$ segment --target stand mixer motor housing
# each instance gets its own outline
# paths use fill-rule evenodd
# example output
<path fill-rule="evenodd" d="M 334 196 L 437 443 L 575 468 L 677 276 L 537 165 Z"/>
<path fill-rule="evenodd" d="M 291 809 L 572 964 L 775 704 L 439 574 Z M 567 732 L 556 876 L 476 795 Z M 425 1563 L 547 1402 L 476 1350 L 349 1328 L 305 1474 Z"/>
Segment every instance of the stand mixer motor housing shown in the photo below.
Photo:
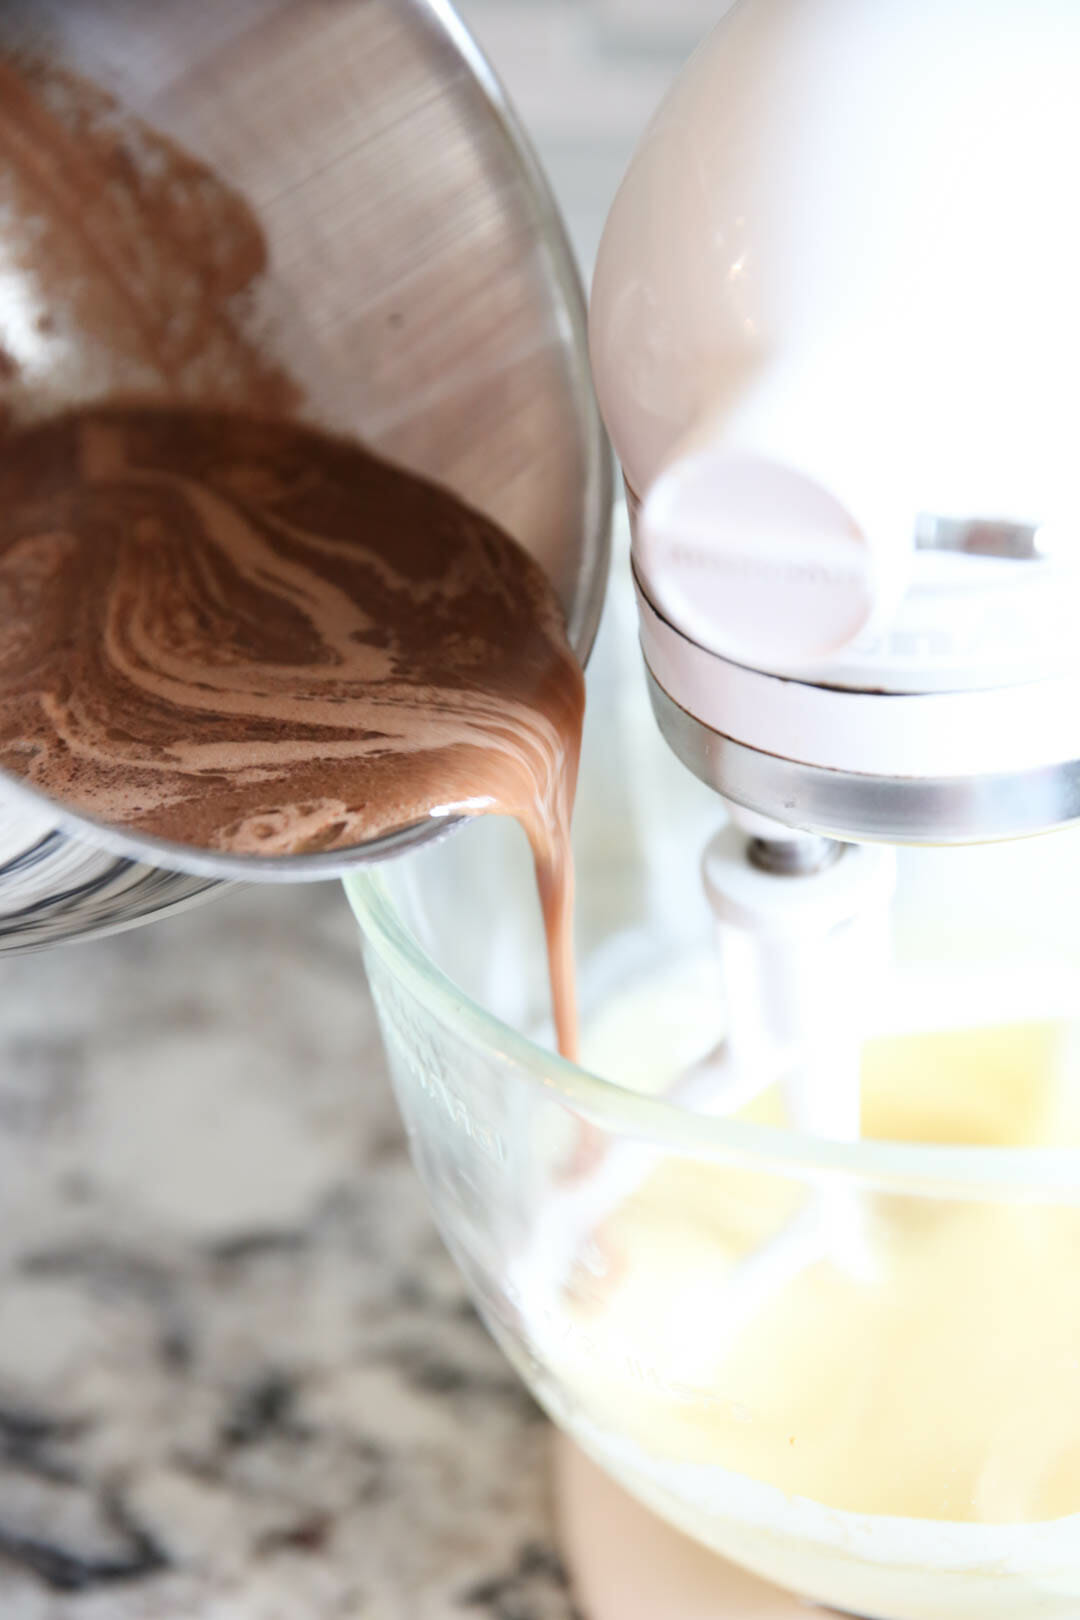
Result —
<path fill-rule="evenodd" d="M 1073 69 L 1080 53 L 1080 14 L 1065 0 L 907 7 L 894 0 L 744 0 L 701 47 L 656 115 L 615 198 L 601 247 L 591 302 L 591 348 L 598 393 L 628 485 L 643 646 L 657 718 L 680 758 L 730 800 L 785 826 L 840 838 L 939 843 L 1007 837 L 1063 824 L 1080 815 L 1080 647 L 1074 634 L 1080 563 L 1080 492 L 1075 479 L 1074 379 L 1080 372 L 1080 235 L 1073 203 L 1080 114 Z"/>

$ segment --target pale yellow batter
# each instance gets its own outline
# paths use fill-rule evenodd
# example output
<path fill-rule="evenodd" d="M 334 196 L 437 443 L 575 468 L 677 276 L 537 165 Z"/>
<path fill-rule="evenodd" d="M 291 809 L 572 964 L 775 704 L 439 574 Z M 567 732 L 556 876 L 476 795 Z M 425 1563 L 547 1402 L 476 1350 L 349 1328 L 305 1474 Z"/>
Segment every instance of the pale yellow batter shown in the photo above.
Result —
<path fill-rule="evenodd" d="M 669 1458 L 720 1465 L 830 1506 L 857 1512 L 989 1522 L 1042 1520 L 1080 1512 L 1080 1209 L 1051 1204 L 942 1202 L 920 1198 L 855 1197 L 834 1219 L 860 1223 L 866 1260 L 846 1265 L 841 1234 L 824 1233 L 822 1253 L 766 1297 L 731 1340 L 725 1322 L 726 1289 L 739 1286 L 737 1266 L 769 1244 L 775 1246 L 814 1193 L 774 1175 L 668 1160 L 607 1220 L 598 1236 L 612 1273 L 608 1284 L 580 1280 L 576 1319 L 594 1340 L 620 1347 L 617 1356 L 597 1362 L 590 1397 L 591 1416 Z M 1063 1024 L 1033 1024 L 893 1038 L 868 1044 L 863 1070 L 863 1131 L 867 1137 L 1015 1145 L 1080 1142 L 1080 1110 L 1069 1079 L 1070 1034 Z M 762 1119 L 777 1107 L 770 1097 L 747 1111 Z"/>
<path fill-rule="evenodd" d="M 583 1419 L 578 1434 L 598 1452 L 613 1438 L 606 1461 L 655 1505 L 723 1550 L 744 1556 L 730 1526 L 742 1516 L 771 1542 L 746 1560 L 779 1579 L 783 1560 L 771 1541 L 798 1535 L 852 1544 L 885 1520 L 935 1521 L 916 1533 L 920 1566 L 940 1558 L 964 1563 L 961 1526 L 1042 1527 L 1080 1513 L 1080 1206 L 1050 1201 L 979 1202 L 817 1190 L 776 1174 L 670 1159 L 658 1163 L 594 1233 L 564 1297 L 558 1368 Z M 868 1044 L 863 1065 L 863 1133 L 867 1137 L 929 1142 L 1058 1147 L 1080 1145 L 1080 1059 L 1071 1025 L 1034 1020 L 1005 1026 L 897 1036 Z M 1080 1525 L 1045 1554 L 1080 1608 Z M 884 1606 L 877 1613 L 968 1614 L 967 1607 Z M 780 1104 L 771 1094 L 758 1100 L 743 1116 L 776 1121 Z M 809 1504 L 836 1512 L 811 1525 Z M 896 1535 L 897 1563 L 912 1538 Z"/>

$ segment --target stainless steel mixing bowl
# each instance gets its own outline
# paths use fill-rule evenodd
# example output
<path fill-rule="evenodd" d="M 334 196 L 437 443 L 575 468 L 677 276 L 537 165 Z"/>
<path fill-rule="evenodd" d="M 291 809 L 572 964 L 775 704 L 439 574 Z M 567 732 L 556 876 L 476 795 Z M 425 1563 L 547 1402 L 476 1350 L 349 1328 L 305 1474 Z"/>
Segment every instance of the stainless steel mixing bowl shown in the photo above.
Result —
<path fill-rule="evenodd" d="M 575 651 L 584 659 L 592 645 L 604 593 L 612 492 L 610 461 L 587 370 L 584 301 L 572 255 L 544 178 L 495 76 L 445 0 L 153 0 L 0 0 L 0 46 L 48 52 L 117 94 L 130 109 L 204 159 L 254 206 L 267 237 L 274 290 L 297 316 L 302 364 L 342 425 L 397 461 L 440 480 L 502 524 L 541 561 L 561 594 Z M 3 779 L 0 791 L 0 948 L 28 948 L 131 924 L 193 899 L 218 878 L 301 879 L 326 876 L 431 837 L 441 829 L 429 822 L 343 854 L 265 860 L 219 857 L 97 826 Z M 4 334 L 5 302 L 0 285 L 0 342 Z"/>

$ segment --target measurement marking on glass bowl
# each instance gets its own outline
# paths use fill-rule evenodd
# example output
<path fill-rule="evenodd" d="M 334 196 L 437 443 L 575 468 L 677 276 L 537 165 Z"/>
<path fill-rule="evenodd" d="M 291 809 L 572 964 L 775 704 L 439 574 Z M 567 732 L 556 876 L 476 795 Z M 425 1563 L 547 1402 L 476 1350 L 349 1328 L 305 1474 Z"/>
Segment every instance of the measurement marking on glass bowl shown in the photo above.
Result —
<path fill-rule="evenodd" d="M 426 1038 L 420 1034 L 406 1011 L 399 1005 L 393 989 L 372 978 L 371 988 L 384 1022 L 384 1032 L 393 1036 L 386 1042 L 392 1068 L 416 1083 L 422 1092 L 436 1104 L 444 1116 L 491 1162 L 502 1165 L 509 1161 L 509 1151 L 505 1139 L 493 1128 L 478 1119 L 466 1101 L 449 1086 Z"/>
<path fill-rule="evenodd" d="M 633 1383 L 679 1401 L 692 1402 L 696 1407 L 725 1408 L 739 1422 L 753 1421 L 753 1416 L 743 1402 L 731 1400 L 699 1385 L 665 1375 L 658 1367 L 647 1361 L 620 1339 L 605 1335 L 598 1335 L 584 1327 L 565 1312 L 551 1306 L 544 1306 L 536 1313 L 553 1340 L 559 1340 L 568 1347 L 572 1345 L 576 1352 L 609 1369 L 617 1368 Z"/>

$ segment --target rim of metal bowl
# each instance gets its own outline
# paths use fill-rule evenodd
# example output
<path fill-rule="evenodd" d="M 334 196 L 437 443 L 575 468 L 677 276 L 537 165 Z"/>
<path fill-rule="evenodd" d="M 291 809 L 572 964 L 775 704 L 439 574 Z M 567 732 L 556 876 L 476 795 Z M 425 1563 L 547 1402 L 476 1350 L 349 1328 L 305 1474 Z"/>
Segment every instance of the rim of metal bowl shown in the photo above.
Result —
<path fill-rule="evenodd" d="M 791 1130 L 693 1114 L 667 1101 L 627 1090 L 543 1048 L 472 1000 L 428 955 L 400 915 L 383 872 L 357 870 L 347 876 L 344 886 L 365 941 L 391 977 L 453 1033 L 499 1055 L 500 1060 L 599 1127 L 648 1141 L 673 1154 L 805 1179 L 862 1185 L 866 1190 L 946 1200 L 1080 1204 L 1080 1148 L 1002 1148 L 867 1140 L 847 1144 L 808 1137 Z"/>
<path fill-rule="evenodd" d="M 576 358 L 573 379 L 584 435 L 584 462 L 594 486 L 593 509 L 587 516 L 582 548 L 593 560 L 592 569 L 569 614 L 567 629 L 571 646 L 583 665 L 587 663 L 599 625 L 607 583 L 615 484 L 613 457 L 594 396 L 588 364 L 587 309 L 584 288 L 567 234 L 544 171 L 496 73 L 448 0 L 411 0 L 411 5 L 449 40 L 483 95 L 496 126 L 513 149 L 535 203 L 538 236 L 568 328 L 568 354 Z M 0 769 L 5 794 L 15 802 L 22 800 L 36 817 L 47 816 L 58 829 L 108 852 L 175 872 L 208 879 L 292 883 L 335 879 L 357 869 L 440 840 L 465 822 L 462 816 L 434 817 L 346 849 L 288 856 L 267 857 L 222 854 L 123 829 L 74 810 L 30 787 L 26 782 Z"/>

